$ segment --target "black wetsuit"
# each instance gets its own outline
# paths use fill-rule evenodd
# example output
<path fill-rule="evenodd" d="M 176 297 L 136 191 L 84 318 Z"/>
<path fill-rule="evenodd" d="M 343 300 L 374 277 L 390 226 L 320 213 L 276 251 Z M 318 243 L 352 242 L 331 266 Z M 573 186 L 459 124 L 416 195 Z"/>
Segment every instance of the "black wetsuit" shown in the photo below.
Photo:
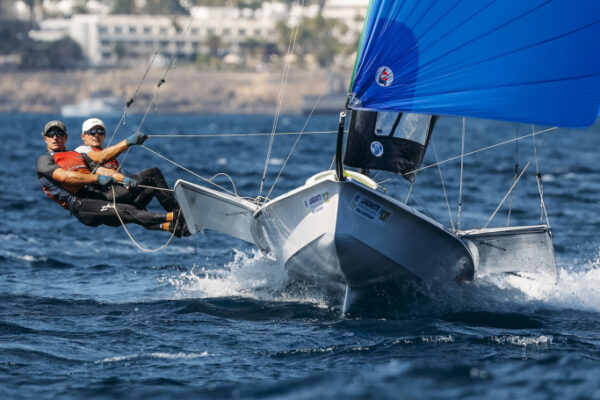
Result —
<path fill-rule="evenodd" d="M 122 186 L 114 186 L 116 201 L 131 204 L 141 209 L 145 209 L 152 199 L 156 198 L 162 207 L 168 212 L 174 211 L 175 209 L 179 208 L 171 190 L 160 190 L 169 188 L 161 171 L 157 167 L 152 167 L 127 176 L 136 180 L 140 185 L 149 186 L 158 189 L 142 188 L 127 189 Z M 112 191 L 109 189 L 105 194 L 108 199 L 112 201 Z"/>
<path fill-rule="evenodd" d="M 60 167 L 55 161 L 52 154 L 46 154 L 39 158 L 36 165 L 37 175 L 41 182 L 44 190 L 53 200 L 69 209 L 74 216 L 85 225 L 92 226 L 106 225 L 111 226 L 117 226 L 121 224 L 113 205 L 111 188 L 104 189 L 92 184 L 86 185 L 73 194 L 65 189 L 61 184 L 52 178 L 53 172 Z M 140 207 L 148 196 L 129 194 L 124 187 L 116 186 L 114 192 L 119 192 L 116 205 L 118 213 L 124 223 L 135 223 L 150 229 L 161 229 L 160 224 L 165 222 L 165 214 L 151 212 L 144 209 L 147 203 Z M 83 155 L 85 161 L 88 167 L 94 163 L 87 156 Z M 111 193 L 109 198 L 107 193 Z"/>

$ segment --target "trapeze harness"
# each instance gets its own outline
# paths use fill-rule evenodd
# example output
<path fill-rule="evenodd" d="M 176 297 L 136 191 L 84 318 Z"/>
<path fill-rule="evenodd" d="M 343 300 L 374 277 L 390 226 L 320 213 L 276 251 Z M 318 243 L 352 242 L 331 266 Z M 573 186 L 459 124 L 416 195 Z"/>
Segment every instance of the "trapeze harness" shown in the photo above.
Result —
<path fill-rule="evenodd" d="M 71 198 L 82 188 L 82 184 L 75 184 L 61 183 L 56 186 L 51 182 L 46 179 L 40 179 L 43 191 L 53 200 L 66 209 L 69 210 L 69 202 L 65 198 Z M 74 151 L 64 151 L 52 154 L 54 162 L 61 168 L 68 171 L 73 171 L 91 175 L 91 171 L 85 162 L 82 154 Z M 70 196 L 59 192 L 66 191 L 70 194 Z"/>

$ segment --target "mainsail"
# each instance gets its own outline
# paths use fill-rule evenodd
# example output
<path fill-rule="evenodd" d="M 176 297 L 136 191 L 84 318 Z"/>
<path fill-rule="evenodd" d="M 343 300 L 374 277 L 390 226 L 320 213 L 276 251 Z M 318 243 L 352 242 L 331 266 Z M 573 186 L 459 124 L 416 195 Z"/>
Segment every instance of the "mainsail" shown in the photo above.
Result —
<path fill-rule="evenodd" d="M 600 0 L 530 0 L 526 1 L 466 0 L 447 1 L 427 0 L 372 0 L 362 37 L 351 87 L 350 108 L 356 110 L 384 111 L 389 110 L 436 115 L 454 115 L 546 125 L 571 126 L 588 126 L 594 123 L 600 112 Z"/>

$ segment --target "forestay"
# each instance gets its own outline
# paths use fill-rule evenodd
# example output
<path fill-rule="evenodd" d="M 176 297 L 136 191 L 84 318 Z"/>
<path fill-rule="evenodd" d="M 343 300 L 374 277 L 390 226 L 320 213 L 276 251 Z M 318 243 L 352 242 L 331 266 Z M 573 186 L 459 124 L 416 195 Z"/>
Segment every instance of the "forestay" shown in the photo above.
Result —
<path fill-rule="evenodd" d="M 456 1 L 418 0 L 372 0 L 364 29 L 351 87 L 350 108 L 358 110 L 391 110 L 438 115 L 454 115 L 548 125 L 569 126 L 589 126 L 598 118 L 600 104 L 600 0 L 552 0 L 504 1 L 460 0 Z"/>

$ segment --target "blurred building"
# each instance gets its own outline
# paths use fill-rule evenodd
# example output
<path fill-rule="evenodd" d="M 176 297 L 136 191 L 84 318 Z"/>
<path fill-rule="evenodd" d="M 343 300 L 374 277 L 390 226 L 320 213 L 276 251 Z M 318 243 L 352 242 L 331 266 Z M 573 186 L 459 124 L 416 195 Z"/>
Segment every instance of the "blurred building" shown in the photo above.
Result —
<path fill-rule="evenodd" d="M 276 43 L 277 39 L 276 25 L 283 20 L 293 25 L 301 17 L 314 17 L 318 12 L 318 6 L 314 5 L 302 8 L 295 6 L 290 7 L 280 2 L 265 2 L 260 9 L 229 7 L 194 7 L 189 11 L 193 17 L 187 16 L 170 17 L 166 16 L 140 15 L 75 14 L 71 18 L 42 20 L 39 24 L 40 29 L 29 33 L 34 40 L 51 41 L 67 36 L 78 42 L 91 66 L 113 66 L 117 64 L 132 64 L 147 63 L 150 56 L 160 49 L 160 56 L 167 60 L 174 54 L 181 61 L 194 61 L 200 55 L 232 53 L 236 54 L 243 43 L 251 39 L 268 43 Z M 347 20 L 351 23 L 366 11 L 368 0 L 330 0 L 323 9 L 323 17 Z"/>

